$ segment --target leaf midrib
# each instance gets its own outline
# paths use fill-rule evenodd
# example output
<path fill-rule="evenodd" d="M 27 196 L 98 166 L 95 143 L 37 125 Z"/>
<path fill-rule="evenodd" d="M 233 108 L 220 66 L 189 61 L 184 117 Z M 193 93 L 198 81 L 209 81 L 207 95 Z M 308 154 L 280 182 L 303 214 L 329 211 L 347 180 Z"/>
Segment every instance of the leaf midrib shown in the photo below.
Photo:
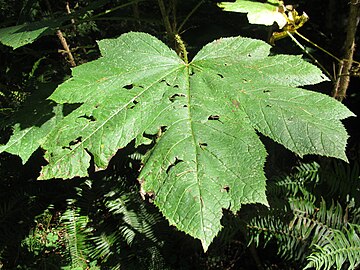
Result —
<path fill-rule="evenodd" d="M 200 212 L 201 231 L 203 235 L 201 238 L 202 243 L 206 238 L 204 231 L 203 208 L 203 204 L 201 190 L 200 185 L 201 187 L 201 182 L 198 175 L 199 169 L 198 152 L 198 148 L 196 142 L 196 136 L 194 130 L 192 118 L 192 113 L 191 108 L 192 110 L 191 99 L 190 74 L 191 70 L 190 69 L 190 65 L 186 65 L 187 77 L 186 75 L 187 82 L 186 80 L 187 92 L 187 102 L 188 114 L 189 118 L 188 121 L 190 125 L 192 140 L 194 146 L 195 158 L 195 164 L 196 168 L 195 175 L 199 194 L 199 198 Z"/>

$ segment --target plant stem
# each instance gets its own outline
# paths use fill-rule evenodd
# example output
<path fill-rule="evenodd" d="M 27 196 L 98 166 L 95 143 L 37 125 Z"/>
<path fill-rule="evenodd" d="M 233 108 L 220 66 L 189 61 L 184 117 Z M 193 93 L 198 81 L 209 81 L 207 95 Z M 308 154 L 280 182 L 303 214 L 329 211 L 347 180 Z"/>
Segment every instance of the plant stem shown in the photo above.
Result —
<path fill-rule="evenodd" d="M 187 66 L 188 64 L 188 59 L 187 55 L 188 53 L 186 49 L 185 45 L 179 34 L 176 34 L 175 37 L 175 39 L 177 43 L 178 44 L 181 51 L 181 54 L 185 63 L 186 63 Z"/>
<path fill-rule="evenodd" d="M 71 52 L 67 42 L 60 29 L 57 29 L 56 33 L 63 47 L 65 52 L 68 56 L 69 61 L 71 66 L 74 67 L 76 66 L 76 64 L 73 56 Z M 47 0 L 45 2 L 50 13 L 52 14 L 52 9 L 49 1 Z"/>
<path fill-rule="evenodd" d="M 70 5 L 69 7 L 69 3 L 67 0 L 66 4 L 66 8 L 67 14 L 71 15 L 69 14 L 71 14 Z M 75 19 L 73 18 L 72 17 L 71 22 L 74 26 L 74 30 L 76 30 L 75 27 Z"/>
<path fill-rule="evenodd" d="M 339 66 L 339 70 L 341 70 L 340 74 L 339 81 L 334 87 L 333 91 L 332 96 L 341 102 L 346 96 L 346 92 L 350 82 L 350 72 L 353 62 L 353 57 L 355 49 L 355 40 L 356 32 L 358 25 L 360 17 L 360 4 L 359 0 L 351 0 L 350 3 L 349 18 L 347 28 L 347 32 L 345 41 L 344 46 L 345 50 L 343 60 Z"/>
<path fill-rule="evenodd" d="M 67 43 L 67 42 L 60 29 L 59 28 L 56 32 L 57 35 L 64 49 L 64 50 L 68 57 L 69 62 L 72 67 L 75 67 L 76 65 L 74 58 Z"/>
<path fill-rule="evenodd" d="M 174 33 L 170 23 L 169 17 L 164 4 L 163 0 L 158 0 L 158 4 L 161 12 L 164 24 L 167 34 L 168 37 L 170 41 L 174 39 Z"/>
<path fill-rule="evenodd" d="M 190 12 L 183 21 L 177 30 L 178 34 L 179 33 L 185 24 L 194 13 L 204 2 L 204 0 L 203 0 L 199 2 Z"/>
<path fill-rule="evenodd" d="M 321 69 L 334 83 L 335 81 L 334 77 L 326 70 L 326 69 L 309 51 L 301 44 L 297 41 L 295 37 L 288 31 L 287 32 L 287 33 L 290 37 L 295 43 L 296 44 L 313 60 Z M 297 31 L 296 33 L 298 34 Z"/>
<path fill-rule="evenodd" d="M 301 34 L 297 31 L 295 31 L 296 34 L 303 39 L 314 46 L 330 56 L 339 62 L 341 62 L 341 60 L 337 57 L 328 51 L 318 45 L 307 38 Z"/>

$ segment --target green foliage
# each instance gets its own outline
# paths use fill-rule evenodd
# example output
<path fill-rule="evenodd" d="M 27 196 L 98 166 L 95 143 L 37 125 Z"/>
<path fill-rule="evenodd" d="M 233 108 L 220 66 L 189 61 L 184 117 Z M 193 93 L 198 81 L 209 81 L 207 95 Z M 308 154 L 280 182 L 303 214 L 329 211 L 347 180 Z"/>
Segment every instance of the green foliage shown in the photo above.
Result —
<path fill-rule="evenodd" d="M 345 150 L 347 134 L 340 121 L 354 114 L 328 96 L 305 90 L 299 87 L 326 81 L 321 71 L 297 56 L 276 55 L 265 42 L 241 37 L 221 38 L 206 45 L 188 61 L 186 49 L 179 35 L 171 36 L 184 28 L 192 14 L 212 16 L 213 1 L 187 1 L 176 7 L 176 1 L 167 1 L 161 11 L 167 29 L 166 38 L 158 25 L 159 19 L 152 19 L 160 10 L 150 1 L 78 1 L 69 14 L 55 1 L 1 1 L 0 19 L 6 18 L 0 30 L 0 42 L 13 48 L 0 45 L 0 114 L 12 117 L 1 119 L 0 164 L 0 266 L 9 269 L 152 269 L 230 268 L 245 269 L 248 256 L 243 235 L 246 229 L 251 241 L 259 245 L 278 245 L 278 254 L 307 268 L 357 268 L 359 253 L 359 166 L 350 167 L 342 163 L 302 164 L 295 174 L 272 180 L 265 184 L 264 166 L 267 153 L 262 143 L 260 133 L 283 145 L 300 156 L 311 154 L 334 157 L 347 161 Z M 224 10 L 247 13 L 250 23 L 270 25 L 277 21 L 281 29 L 286 22 L 281 1 L 243 1 L 219 4 Z M 85 63 L 72 70 L 72 78 L 65 58 L 57 54 L 54 32 L 60 27 L 78 64 Z M 215 241 L 205 256 L 200 250 L 200 245 L 168 225 L 155 208 L 140 199 L 140 194 L 158 207 L 170 224 L 200 240 L 205 251 Z M 122 33 L 140 29 L 168 41 L 169 45 L 176 39 L 175 52 L 153 36 L 139 32 Z M 130 157 L 129 168 L 116 168 L 112 163 Z M 193 25 L 183 33 L 191 50 L 195 49 L 191 43 Z M 11 167 L 28 169 L 23 174 L 6 170 Z M 34 182 L 41 167 L 40 178 L 51 181 Z M 252 244 L 249 250 L 256 261 L 257 256 Z M 196 9 L 203 4 L 208 5 L 202 10 Z M 98 43 L 100 54 L 94 41 L 100 39 Z M 183 13 L 176 17 L 177 8 Z M 176 18 L 185 19 L 178 24 Z"/>
<path fill-rule="evenodd" d="M 349 263 L 347 269 L 351 270 L 355 269 L 359 266 L 360 262 L 359 260 L 360 256 L 360 243 L 359 232 L 360 226 L 353 224 L 354 225 L 349 225 L 349 229 L 339 230 L 335 230 L 331 238 L 326 237 L 327 242 L 324 246 L 316 245 L 315 246 L 317 250 L 311 254 L 308 258 L 309 262 L 304 269 L 308 269 L 314 267 L 317 269 L 323 269 L 328 270 L 334 268 L 334 261 L 337 269 L 342 269 L 345 263 Z"/>
<path fill-rule="evenodd" d="M 87 216 L 80 215 L 80 209 L 77 208 L 73 209 L 72 206 L 71 201 L 68 205 L 68 209 L 63 213 L 62 218 L 63 223 L 66 230 L 66 234 L 65 238 L 67 241 L 67 247 L 68 247 L 71 259 L 71 267 L 76 268 L 83 269 L 87 267 L 87 253 L 86 255 L 87 248 L 85 240 L 88 232 L 87 225 L 89 220 Z"/>
<path fill-rule="evenodd" d="M 247 225 L 250 237 L 250 241 L 254 241 L 258 246 L 261 242 L 264 246 L 274 241 L 278 244 L 278 253 L 286 259 L 299 261 L 304 265 L 308 262 L 305 269 L 313 267 L 317 269 L 329 269 L 335 265 L 339 270 L 345 264 L 350 263 L 349 269 L 353 269 L 359 262 L 359 243 L 356 229 L 357 225 L 359 205 L 358 196 L 356 203 L 353 199 L 344 206 L 338 202 L 331 201 L 331 205 L 323 199 L 319 201 L 315 195 L 320 183 L 329 179 L 323 177 L 332 173 L 329 168 L 322 170 L 316 162 L 299 166 L 294 174 L 280 178 L 274 179 L 269 183 L 268 196 L 271 209 L 262 210 L 250 219 Z M 338 172 L 345 166 L 339 162 L 333 164 L 333 171 Z M 342 180 L 349 183 L 352 178 Z M 358 189 L 358 182 L 352 189 Z M 358 172 L 356 165 L 353 172 Z M 338 178 L 332 178 L 338 182 Z M 333 193 L 328 198 L 332 198 Z"/>
<path fill-rule="evenodd" d="M 66 264 L 68 259 L 66 251 L 64 248 L 66 242 L 61 236 L 63 233 L 63 229 L 58 225 L 59 220 L 55 221 L 56 217 L 51 212 L 51 206 L 50 209 L 46 209 L 42 214 L 38 215 L 35 219 L 35 224 L 28 236 L 21 242 L 22 252 L 23 253 L 33 255 L 31 262 L 26 262 L 24 254 L 21 261 L 24 267 L 26 265 L 31 266 L 31 269 L 52 269 L 55 267 Z M 18 269 L 28 269 L 22 267 Z"/>
<path fill-rule="evenodd" d="M 49 29 L 49 22 L 45 21 L 44 22 L 31 24 L 31 25 L 24 24 L 1 29 L 0 30 L 0 42 L 4 44 L 12 47 L 15 49 L 25 45 L 33 42 L 42 35 Z"/>
<path fill-rule="evenodd" d="M 0 29 L 0 42 L 5 45 L 12 47 L 14 50 L 25 45 L 32 43 L 44 35 L 54 34 L 57 29 L 65 22 L 71 19 L 83 16 L 89 11 L 102 7 L 107 4 L 110 0 L 102 0 L 100 1 L 95 1 L 91 4 L 84 8 L 77 11 L 73 14 L 68 15 L 64 15 L 57 18 L 47 19 L 41 21 L 37 21 L 8 27 Z M 84 24 L 81 26 L 84 27 Z"/>
<path fill-rule="evenodd" d="M 160 251 L 163 244 L 156 231 L 162 228 L 162 220 L 159 214 L 147 208 L 142 200 L 138 198 L 136 190 L 125 191 L 129 188 L 124 185 L 126 179 L 121 179 L 119 175 L 116 174 L 95 180 L 86 180 L 77 190 L 77 196 L 67 203 L 67 209 L 62 215 L 62 226 L 65 231 L 64 236 L 71 261 L 67 267 L 75 267 L 96 269 L 95 265 L 99 265 L 113 269 L 162 269 L 167 269 L 166 263 Z M 162 233 L 167 232 L 163 228 Z"/>
<path fill-rule="evenodd" d="M 16 119 L 25 122 L 33 122 L 32 126 L 23 129 L 18 122 L 10 141 L 0 149 L 21 156 L 24 162 L 39 145 L 46 151 L 45 156 L 49 164 L 43 167 L 40 179 L 86 177 L 92 153 L 96 168 L 105 169 L 110 159 L 118 149 L 124 147 L 134 139 L 136 145 L 149 143 L 149 136 L 165 130 L 156 140 L 155 146 L 144 160 L 145 165 L 139 177 L 146 193 L 156 193 L 155 203 L 169 220 L 170 224 L 201 240 L 205 251 L 221 228 L 222 208 L 230 208 L 234 212 L 240 209 L 240 205 L 257 202 L 266 204 L 265 189 L 265 178 L 262 170 L 266 153 L 254 129 L 266 135 L 300 155 L 313 153 L 346 159 L 344 152 L 347 135 L 339 120 L 353 115 L 348 109 L 329 97 L 294 87 L 319 82 L 325 79 L 318 69 L 295 56 L 269 56 L 269 45 L 259 41 L 242 38 L 220 39 L 204 47 L 189 64 L 183 61 L 165 45 L 155 38 L 143 33 L 130 33 L 113 40 L 105 40 L 98 42 L 103 58 L 73 69 L 73 78 L 58 87 L 49 98 L 59 104 L 82 104 L 66 115 L 62 105 L 45 104 L 49 112 L 38 116 L 24 115 L 32 120 Z M 42 116 L 51 114 L 56 115 L 45 121 Z M 219 166 L 227 169 L 220 171 L 213 169 Z M 288 80 L 278 80 L 285 75 Z M 43 124 L 39 126 L 37 116 Z M 301 136 L 300 130 L 307 130 Z M 30 147 L 23 147 L 27 143 Z"/>
<path fill-rule="evenodd" d="M 30 128 L 21 128 L 21 124 L 16 124 L 10 141 L 0 149 L 21 156 L 24 162 L 39 145 L 46 150 L 45 156 L 49 164 L 43 168 L 40 179 L 82 177 L 87 175 L 91 153 L 97 168 L 104 169 L 115 152 L 136 138 L 136 145 L 149 142 L 148 136 L 163 130 L 154 148 L 147 156 L 140 176 L 145 192 L 156 194 L 155 203 L 169 220 L 180 229 L 201 240 L 205 251 L 220 229 L 221 209 L 231 207 L 232 212 L 239 210 L 241 204 L 258 202 L 266 204 L 264 175 L 262 170 L 266 154 L 254 128 L 301 155 L 314 153 L 346 159 L 344 152 L 347 135 L 339 120 L 354 115 L 339 103 L 323 95 L 303 90 L 295 87 L 304 84 L 316 83 L 324 79 L 320 71 L 298 57 L 286 56 L 269 56 L 269 46 L 262 42 L 243 38 L 231 38 L 218 40 L 206 46 L 198 53 L 190 64 L 183 62 L 176 54 L 155 38 L 141 33 L 128 33 L 115 40 L 104 40 L 99 43 L 103 58 L 73 69 L 73 78 L 57 88 L 49 98 L 60 104 L 71 103 L 83 103 L 65 116 L 62 105 L 56 105 L 51 112 L 54 116 L 39 126 L 37 118 Z M 308 130 L 300 137 L 298 131 Z M 222 171 L 213 169 L 219 167 L 227 168 Z M 50 112 L 52 104 L 45 104 Z M 288 80 L 278 80 L 285 75 Z M 41 121 L 46 114 L 40 113 Z M 167 199 L 170 192 L 172 199 Z M 23 147 L 27 143 L 30 147 Z"/>

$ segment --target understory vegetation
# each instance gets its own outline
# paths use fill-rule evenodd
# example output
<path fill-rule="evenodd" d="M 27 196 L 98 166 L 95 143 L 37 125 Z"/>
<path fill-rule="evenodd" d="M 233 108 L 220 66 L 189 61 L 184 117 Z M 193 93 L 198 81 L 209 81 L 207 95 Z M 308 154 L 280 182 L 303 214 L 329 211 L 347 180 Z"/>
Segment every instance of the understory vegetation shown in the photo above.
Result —
<path fill-rule="evenodd" d="M 277 1 L 238 0 L 231 2 L 208 0 L 63 1 L 43 0 L 0 1 L 0 269 L 247 269 L 271 270 L 280 269 L 360 269 L 360 172 L 359 115 L 360 57 L 354 46 L 359 43 L 357 31 L 360 15 L 360 1 Z"/>

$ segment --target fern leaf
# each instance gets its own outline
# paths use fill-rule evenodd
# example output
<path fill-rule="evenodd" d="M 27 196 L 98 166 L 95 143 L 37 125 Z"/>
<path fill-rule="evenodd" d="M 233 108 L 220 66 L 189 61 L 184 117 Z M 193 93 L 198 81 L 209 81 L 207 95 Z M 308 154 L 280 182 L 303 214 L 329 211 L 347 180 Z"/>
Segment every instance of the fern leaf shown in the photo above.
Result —
<path fill-rule="evenodd" d="M 72 263 L 72 267 L 82 267 L 86 266 L 87 249 L 86 240 L 89 232 L 86 228 L 88 221 L 88 217 L 80 214 L 80 209 L 78 208 L 73 209 L 69 207 L 64 213 L 62 217 L 66 229 L 67 235 L 68 246 L 71 258 Z"/>
<path fill-rule="evenodd" d="M 360 225 L 350 225 L 349 230 L 345 229 L 345 231 L 335 230 L 334 234 L 332 239 L 327 238 L 328 242 L 325 246 L 316 245 L 317 251 L 314 252 L 307 258 L 309 262 L 305 268 L 306 269 L 313 267 L 317 270 L 328 270 L 335 266 L 336 268 L 340 270 L 345 263 L 349 264 L 347 269 L 352 270 L 360 265 L 360 240 L 358 232 L 360 228 Z"/>

